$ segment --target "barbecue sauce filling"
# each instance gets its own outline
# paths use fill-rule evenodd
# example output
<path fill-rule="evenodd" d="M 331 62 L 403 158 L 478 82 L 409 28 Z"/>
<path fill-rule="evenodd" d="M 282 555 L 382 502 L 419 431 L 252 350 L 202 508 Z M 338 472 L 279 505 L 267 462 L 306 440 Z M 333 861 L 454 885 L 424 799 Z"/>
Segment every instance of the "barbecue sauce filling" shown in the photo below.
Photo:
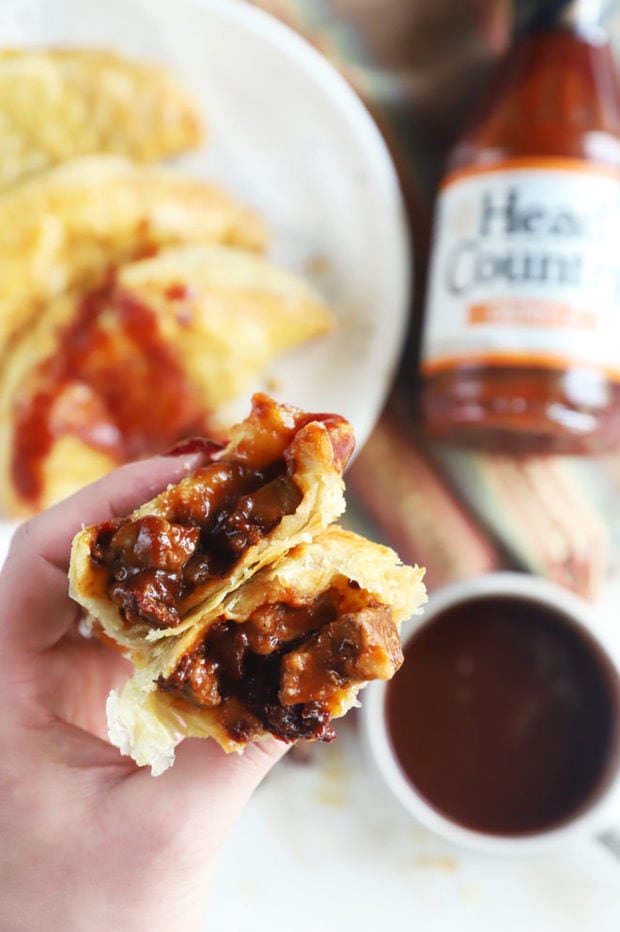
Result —
<path fill-rule="evenodd" d="M 398 632 L 388 608 L 374 601 L 356 582 L 342 578 L 336 586 L 308 602 L 291 599 L 259 607 L 243 622 L 221 619 L 211 626 L 203 641 L 185 654 L 168 677 L 160 677 L 156 687 L 181 704 L 200 709 L 219 707 L 219 721 L 234 742 L 246 742 L 266 731 L 287 742 L 301 738 L 331 741 L 335 735 L 329 723 L 349 685 L 377 678 L 390 678 L 403 661 Z M 343 469 L 353 449 L 353 436 L 347 422 L 333 414 L 283 416 L 275 404 L 260 394 L 253 399 L 252 417 L 256 429 L 244 438 L 233 461 L 220 460 L 203 467 L 165 494 L 166 517 L 150 514 L 140 518 L 111 520 L 100 525 L 90 550 L 93 562 L 107 571 L 107 593 L 127 625 L 144 625 L 157 629 L 173 629 L 201 598 L 205 586 L 230 574 L 247 549 L 268 535 L 286 515 L 295 513 L 303 496 L 293 477 L 296 467 L 290 447 L 293 436 L 312 421 L 321 422 L 328 431 L 335 464 Z"/>
<path fill-rule="evenodd" d="M 108 593 L 127 625 L 143 624 L 156 629 L 174 628 L 179 624 L 185 611 L 192 607 L 192 594 L 211 582 L 220 579 L 231 571 L 249 547 L 258 543 L 288 514 L 294 513 L 303 497 L 301 491 L 287 472 L 285 460 L 281 459 L 258 471 L 236 462 L 215 462 L 196 471 L 190 484 L 177 491 L 169 518 L 150 514 L 133 521 L 122 519 L 105 522 L 100 527 L 91 548 L 91 558 L 109 573 Z"/>
<path fill-rule="evenodd" d="M 214 624 L 196 646 L 185 654 L 168 677 L 159 676 L 158 689 L 196 708 L 221 708 L 221 723 L 233 740 L 246 742 L 265 730 L 284 741 L 307 739 L 329 742 L 336 736 L 329 722 L 345 691 L 353 684 L 373 679 L 391 677 L 403 661 L 397 628 L 387 607 L 374 601 L 351 580 L 340 578 L 339 583 L 306 604 L 275 602 L 260 606 L 244 621 L 221 619 Z"/>

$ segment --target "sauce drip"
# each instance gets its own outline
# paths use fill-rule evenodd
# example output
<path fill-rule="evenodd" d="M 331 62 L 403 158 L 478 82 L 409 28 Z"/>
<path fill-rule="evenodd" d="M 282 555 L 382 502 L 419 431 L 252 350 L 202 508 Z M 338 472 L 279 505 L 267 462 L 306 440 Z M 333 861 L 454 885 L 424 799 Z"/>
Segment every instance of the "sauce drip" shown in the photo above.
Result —
<path fill-rule="evenodd" d="M 56 354 L 43 360 L 35 373 L 35 389 L 22 395 L 16 405 L 12 471 L 13 482 L 21 497 L 35 503 L 42 492 L 44 460 L 58 437 L 70 435 L 78 438 L 93 448 L 110 456 L 118 463 L 164 450 L 182 437 L 208 432 L 208 414 L 196 389 L 186 374 L 176 349 L 164 341 L 154 309 L 111 283 L 79 301 L 72 320 L 59 332 Z"/>
<path fill-rule="evenodd" d="M 406 776 L 431 806 L 463 827 L 496 835 L 518 836 L 557 826 L 573 815 L 603 787 L 618 749 L 613 747 L 612 728 L 618 716 L 618 695 L 613 673 L 598 649 L 561 614 L 507 597 L 485 597 L 448 609 L 411 637 L 405 651 L 405 664 L 388 689 L 387 716 L 390 739 Z"/>

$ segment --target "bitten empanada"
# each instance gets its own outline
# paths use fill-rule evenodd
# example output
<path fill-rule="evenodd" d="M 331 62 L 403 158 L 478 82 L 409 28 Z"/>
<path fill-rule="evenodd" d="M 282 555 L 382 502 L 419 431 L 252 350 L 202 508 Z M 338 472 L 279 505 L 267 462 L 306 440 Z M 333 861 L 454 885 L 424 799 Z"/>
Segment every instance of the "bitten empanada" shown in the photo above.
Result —
<path fill-rule="evenodd" d="M 45 49 L 26 48 L 0 50 L 0 190 L 33 173 L 82 155 L 108 152 L 126 156 L 138 162 L 154 161 L 191 149 L 199 144 L 202 137 L 201 118 L 196 104 L 187 89 L 165 69 L 157 65 L 134 60 L 109 50 L 80 48 Z"/>
<path fill-rule="evenodd" d="M 98 287 L 118 264 L 151 254 L 166 246 L 192 243 L 236 245 L 258 251 L 264 249 L 268 238 L 265 224 L 255 212 L 236 201 L 217 186 L 161 167 L 139 166 L 120 157 L 100 155 L 75 160 L 41 173 L 0 196 L 0 358 L 12 340 L 29 328 L 53 297 L 71 288 L 86 290 Z"/>
<path fill-rule="evenodd" d="M 333 739 L 331 720 L 345 714 L 369 679 L 390 679 L 402 662 L 398 627 L 426 601 L 421 569 L 403 566 L 394 552 L 332 524 L 344 508 L 341 473 L 352 448 L 352 431 L 346 420 L 334 415 L 310 415 L 262 396 L 255 398 L 251 416 L 234 430 L 232 442 L 208 464 L 129 516 L 80 531 L 73 542 L 70 570 L 71 594 L 87 612 L 91 630 L 119 645 L 133 663 L 134 673 L 120 693 L 111 693 L 107 708 L 111 741 L 157 775 L 173 764 L 176 746 L 185 736 L 214 737 L 226 751 L 241 751 L 249 742 L 273 735 L 283 741 Z"/>
<path fill-rule="evenodd" d="M 412 615 L 424 600 L 422 570 L 402 565 L 393 551 L 332 525 L 309 542 L 297 545 L 275 563 L 265 567 L 228 595 L 217 609 L 201 617 L 183 638 L 171 641 L 136 660 L 136 671 L 120 693 L 111 693 L 107 706 L 111 740 L 126 754 L 159 774 L 174 762 L 174 748 L 184 736 L 213 737 L 226 751 L 239 751 L 250 742 L 271 734 L 288 743 L 300 739 L 329 741 L 335 736 L 330 722 L 355 706 L 359 689 L 373 679 L 390 679 L 402 663 L 399 624 Z"/>
<path fill-rule="evenodd" d="M 166 449 L 183 436 L 208 432 L 211 414 L 246 390 L 277 353 L 328 330 L 332 318 L 317 292 L 300 276 L 273 266 L 257 255 L 230 247 L 181 247 L 120 267 L 109 284 L 87 295 L 69 293 L 51 302 L 37 324 L 17 342 L 0 378 L 0 503 L 10 515 L 39 511 L 125 461 Z"/>
<path fill-rule="evenodd" d="M 213 453 L 211 462 L 126 517 L 88 528 L 78 534 L 73 544 L 71 579 L 72 593 L 107 635 L 124 647 L 138 649 L 147 642 L 180 635 L 194 625 L 197 619 L 218 607 L 226 595 L 259 569 L 277 559 L 289 548 L 317 534 L 344 511 L 342 473 L 355 443 L 351 426 L 342 416 L 310 414 L 256 394 L 248 418 L 231 429 L 231 439 L 225 448 Z"/>

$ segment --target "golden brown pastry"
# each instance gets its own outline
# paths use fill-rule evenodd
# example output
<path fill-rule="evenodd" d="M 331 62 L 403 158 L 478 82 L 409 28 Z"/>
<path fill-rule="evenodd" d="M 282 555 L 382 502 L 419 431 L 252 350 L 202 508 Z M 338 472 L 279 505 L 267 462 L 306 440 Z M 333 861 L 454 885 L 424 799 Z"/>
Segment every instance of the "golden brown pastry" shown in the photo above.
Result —
<path fill-rule="evenodd" d="M 176 638 L 137 661 L 135 673 L 120 693 L 110 695 L 107 706 L 111 740 L 124 752 L 159 774 L 174 761 L 174 746 L 185 736 L 214 737 L 226 751 L 241 751 L 246 744 L 271 734 L 288 743 L 300 739 L 329 741 L 335 736 L 330 723 L 355 705 L 360 688 L 373 679 L 390 679 L 402 663 L 399 630 L 401 621 L 411 616 L 425 599 L 420 570 L 401 565 L 393 551 L 332 525 L 308 543 L 299 544 L 274 564 L 265 567 L 227 596 L 220 608 L 202 617 L 180 640 Z"/>
<path fill-rule="evenodd" d="M 162 252 L 158 256 L 122 266 L 110 284 L 87 296 L 67 294 L 49 303 L 38 323 L 19 340 L 8 357 L 0 385 L 0 504 L 7 513 L 18 515 L 40 510 L 127 460 L 166 449 L 183 436 L 208 432 L 211 414 L 246 389 L 276 354 L 327 330 L 331 317 L 317 292 L 299 276 L 275 267 L 257 255 L 230 247 L 184 247 Z"/>
<path fill-rule="evenodd" d="M 343 509 L 341 473 L 353 445 L 350 425 L 338 416 L 310 415 L 262 396 L 255 398 L 251 416 L 235 429 L 230 445 L 203 468 L 126 518 L 85 529 L 74 540 L 70 567 L 71 594 L 87 610 L 92 629 L 119 644 L 134 663 L 134 674 L 120 694 L 112 693 L 107 703 L 111 741 L 157 775 L 173 763 L 175 746 L 186 736 L 214 737 L 226 751 L 241 750 L 250 742 L 272 734 L 285 742 L 334 738 L 330 722 L 354 705 L 360 688 L 374 678 L 390 679 L 402 661 L 399 626 L 426 601 L 421 569 L 403 566 L 393 551 L 330 524 Z"/>
<path fill-rule="evenodd" d="M 247 251 L 228 247 L 212 246 L 168 250 L 154 259 L 127 266 L 119 273 L 120 288 L 156 312 L 166 343 L 177 346 L 187 372 L 199 387 L 206 408 L 216 409 L 239 396 L 278 354 L 332 329 L 332 316 L 321 296 L 304 277 L 278 267 Z"/>
<path fill-rule="evenodd" d="M 0 50 L 0 190 L 33 173 L 81 155 L 108 152 L 126 156 L 138 162 L 156 161 L 194 147 L 202 140 L 201 121 L 196 104 L 185 87 L 162 67 L 133 60 L 112 51 L 85 48 L 33 49 Z"/>
<path fill-rule="evenodd" d="M 50 299 L 70 289 L 91 289 L 100 286 L 111 268 L 135 258 L 147 256 L 167 246 L 191 243 L 224 243 L 261 251 L 268 241 L 265 225 L 255 212 L 235 201 L 217 186 L 161 167 L 139 166 L 120 157 L 101 155 L 74 160 L 42 173 L 0 196 L 0 360 L 9 343 L 27 330 L 46 308 Z"/>
<path fill-rule="evenodd" d="M 137 649 L 146 642 L 180 635 L 195 624 L 198 617 L 218 607 L 225 596 L 261 567 L 272 562 L 290 548 L 318 533 L 344 511 L 342 472 L 355 445 L 350 423 L 336 415 L 314 415 L 273 401 L 265 395 L 256 394 L 248 418 L 232 428 L 228 446 L 214 453 L 210 463 L 126 517 L 82 530 L 73 543 L 71 578 L 72 592 L 107 635 L 125 647 Z"/>

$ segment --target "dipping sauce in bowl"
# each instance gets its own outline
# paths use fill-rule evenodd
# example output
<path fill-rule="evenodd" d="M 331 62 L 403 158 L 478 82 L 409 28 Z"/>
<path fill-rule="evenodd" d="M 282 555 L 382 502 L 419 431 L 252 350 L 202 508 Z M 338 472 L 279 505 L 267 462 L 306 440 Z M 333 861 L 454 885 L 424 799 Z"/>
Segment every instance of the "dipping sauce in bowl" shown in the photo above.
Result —
<path fill-rule="evenodd" d="M 494 834 L 523 834 L 555 826 L 574 813 L 595 793 L 610 761 L 617 701 L 604 655 L 565 615 L 506 596 L 489 596 L 448 608 L 416 633 L 406 646 L 404 670 L 388 689 L 386 710 L 390 738 L 405 773 L 427 801 L 453 820 L 469 828 Z"/>
<path fill-rule="evenodd" d="M 620 784 L 620 679 L 616 662 L 588 621 L 590 606 L 550 583 L 520 574 L 497 573 L 432 593 L 424 613 L 404 633 L 404 664 L 391 682 L 378 689 L 369 688 L 363 711 L 363 730 L 367 744 L 387 784 L 415 817 L 447 837 L 483 850 L 525 850 L 592 821 Z"/>

